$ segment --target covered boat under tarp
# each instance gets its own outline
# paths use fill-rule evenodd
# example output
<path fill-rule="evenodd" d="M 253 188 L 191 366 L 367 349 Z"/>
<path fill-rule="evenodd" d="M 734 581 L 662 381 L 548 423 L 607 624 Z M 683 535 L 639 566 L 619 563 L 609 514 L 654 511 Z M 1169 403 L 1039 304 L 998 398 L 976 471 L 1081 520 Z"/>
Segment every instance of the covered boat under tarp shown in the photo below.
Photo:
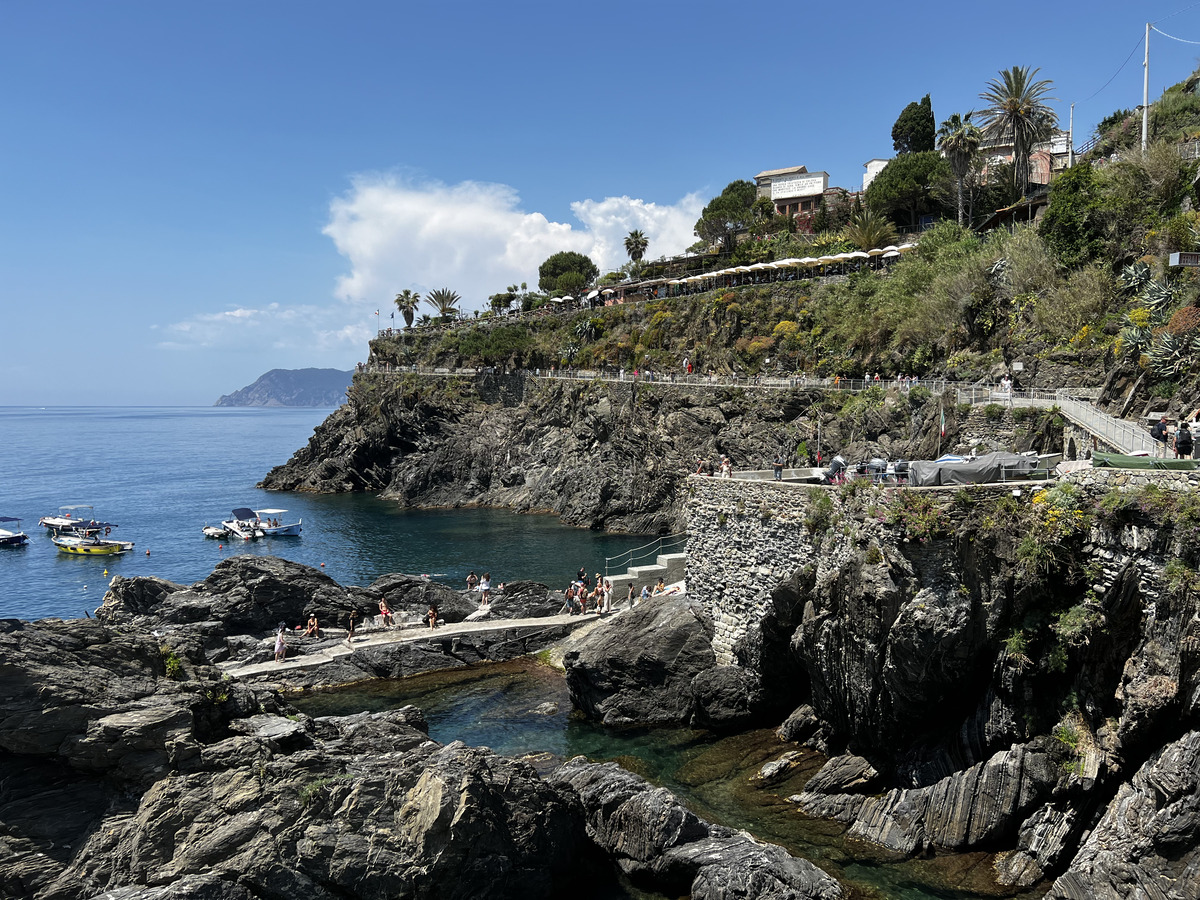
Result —
<path fill-rule="evenodd" d="M 1038 466 L 1038 458 L 1014 453 L 994 452 L 974 459 L 959 462 L 949 461 L 912 461 L 909 466 L 909 485 L 919 487 L 961 484 L 980 484 L 1002 482 L 1018 478 L 1027 478 Z"/>
<path fill-rule="evenodd" d="M 1092 467 L 1105 467 L 1139 469 L 1151 469 L 1185 471 L 1200 469 L 1200 460 L 1158 458 L 1147 456 L 1135 456 L 1113 453 L 1093 452 L 1092 457 Z"/>

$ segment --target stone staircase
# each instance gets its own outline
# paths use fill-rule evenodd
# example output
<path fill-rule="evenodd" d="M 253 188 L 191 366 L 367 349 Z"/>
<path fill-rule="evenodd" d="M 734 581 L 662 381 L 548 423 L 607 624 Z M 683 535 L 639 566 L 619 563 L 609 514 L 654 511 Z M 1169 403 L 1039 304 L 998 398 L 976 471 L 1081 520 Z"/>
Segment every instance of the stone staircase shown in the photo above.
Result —
<path fill-rule="evenodd" d="M 686 554 L 683 550 L 680 535 L 672 538 L 659 540 L 660 545 L 667 545 L 673 541 L 681 546 L 677 551 L 672 547 L 667 546 L 663 548 L 671 551 L 654 554 L 654 562 L 628 566 L 623 574 L 614 574 L 606 566 L 607 576 L 613 586 L 614 605 L 624 600 L 627 595 L 629 585 L 633 585 L 635 596 L 639 595 L 643 586 L 654 587 L 661 577 L 667 585 L 684 580 L 686 571 Z M 631 556 L 638 551 L 630 551 L 627 555 Z"/>

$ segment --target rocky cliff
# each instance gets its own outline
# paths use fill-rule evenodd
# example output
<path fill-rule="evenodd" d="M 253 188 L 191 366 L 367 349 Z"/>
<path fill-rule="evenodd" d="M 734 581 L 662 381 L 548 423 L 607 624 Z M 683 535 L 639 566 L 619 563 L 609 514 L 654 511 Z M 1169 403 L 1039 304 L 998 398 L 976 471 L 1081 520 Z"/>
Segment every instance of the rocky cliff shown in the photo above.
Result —
<path fill-rule="evenodd" d="M 604 720 L 695 723 L 733 729 L 793 709 L 779 733 L 830 755 L 827 764 L 790 799 L 803 813 L 844 822 L 848 835 L 901 855 L 991 851 L 999 889 L 1052 881 L 1050 897 L 1193 897 L 1200 863 L 1200 770 L 1194 766 L 1200 728 L 1200 597 L 1197 593 L 1200 485 L 1194 476 L 1093 470 L 1051 487 L 905 491 L 854 484 L 838 489 L 690 478 L 688 598 L 700 607 L 686 635 L 711 640 L 719 666 L 690 651 L 683 633 L 662 626 L 663 610 L 642 612 L 648 628 L 620 642 L 590 635 L 565 662 L 576 707 Z"/>
<path fill-rule="evenodd" d="M 312 610 L 331 617 L 382 592 L 403 604 L 410 587 L 394 578 L 369 590 L 343 588 L 317 572 L 267 557 L 230 560 L 205 581 L 186 587 L 155 579 L 118 580 L 96 620 L 0 623 L 0 896 L 38 900 L 351 900 L 355 898 L 613 898 L 639 891 L 700 898 L 759 897 L 774 900 L 835 900 L 844 894 L 838 883 L 805 860 L 694 816 L 671 795 L 618 768 L 573 760 L 561 766 L 541 760 L 544 776 L 530 763 L 455 743 L 443 746 L 429 739 L 423 715 L 413 707 L 371 714 L 312 719 L 296 712 L 275 692 L 228 679 L 212 664 L 214 656 L 261 640 L 277 619 Z"/>
<path fill-rule="evenodd" d="M 518 375 L 482 375 L 473 379 L 395 374 L 357 375 L 347 403 L 318 427 L 308 445 L 264 478 L 263 488 L 325 492 L 370 491 L 411 506 L 504 506 L 520 511 L 549 511 L 578 526 L 646 534 L 677 532 L 683 526 L 683 481 L 701 459 L 729 455 L 736 469 L 767 469 L 778 450 L 800 465 L 820 447 L 826 456 L 839 449 L 853 459 L 869 456 L 932 458 L 938 445 L 938 400 L 927 394 L 874 391 L 867 395 L 833 395 L 819 391 L 675 386 L 668 382 L 638 383 L 535 378 Z M 950 405 L 947 442 L 958 433 Z"/>
<path fill-rule="evenodd" d="M 253 384 L 219 398 L 214 405 L 220 407 L 337 407 L 344 402 L 346 390 L 351 382 L 353 372 L 331 369 L 307 368 L 296 370 L 273 369 L 258 378 Z"/>

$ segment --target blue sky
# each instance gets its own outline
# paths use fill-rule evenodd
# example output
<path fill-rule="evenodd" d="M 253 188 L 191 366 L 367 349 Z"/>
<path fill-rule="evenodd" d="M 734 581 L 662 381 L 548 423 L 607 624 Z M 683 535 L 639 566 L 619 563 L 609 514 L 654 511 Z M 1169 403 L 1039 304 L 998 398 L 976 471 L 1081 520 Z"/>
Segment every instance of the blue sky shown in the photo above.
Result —
<path fill-rule="evenodd" d="M 398 290 L 450 287 L 473 309 L 510 282 L 536 282 L 538 263 L 560 249 L 587 251 L 605 269 L 624 262 L 620 239 L 635 226 L 649 235 L 651 258 L 686 248 L 699 209 L 730 180 L 798 163 L 829 172 L 833 184 L 858 187 L 867 159 L 892 156 L 890 129 L 904 105 L 930 92 L 937 121 L 979 105 L 978 94 L 1001 68 L 1030 64 L 1052 81 L 1063 128 L 1073 101 L 1078 145 L 1106 113 L 1140 104 L 1145 21 L 1178 38 L 1200 42 L 1200 2 L 1028 4 L 1014 17 L 993 4 L 930 3 L 556 3 L 246 2 L 0 2 L 0 82 L 5 84 L 0 149 L 0 405 L 206 405 L 274 367 L 351 366 L 366 357 L 366 339 Z M 1194 70 L 1200 48 L 1155 34 L 1151 38 L 1151 97 Z"/>

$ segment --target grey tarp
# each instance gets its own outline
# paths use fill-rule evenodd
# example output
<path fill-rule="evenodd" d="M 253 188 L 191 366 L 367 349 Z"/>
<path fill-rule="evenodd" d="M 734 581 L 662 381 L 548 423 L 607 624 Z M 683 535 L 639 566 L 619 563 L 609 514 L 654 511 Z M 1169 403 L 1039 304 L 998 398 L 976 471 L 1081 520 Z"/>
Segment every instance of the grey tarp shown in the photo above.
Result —
<path fill-rule="evenodd" d="M 910 463 L 909 482 L 910 486 L 932 486 L 956 484 L 977 484 L 999 482 L 1029 475 L 1037 466 L 1038 458 L 1014 453 L 995 452 L 969 461 L 942 463 L 930 461 L 914 461 Z"/>

